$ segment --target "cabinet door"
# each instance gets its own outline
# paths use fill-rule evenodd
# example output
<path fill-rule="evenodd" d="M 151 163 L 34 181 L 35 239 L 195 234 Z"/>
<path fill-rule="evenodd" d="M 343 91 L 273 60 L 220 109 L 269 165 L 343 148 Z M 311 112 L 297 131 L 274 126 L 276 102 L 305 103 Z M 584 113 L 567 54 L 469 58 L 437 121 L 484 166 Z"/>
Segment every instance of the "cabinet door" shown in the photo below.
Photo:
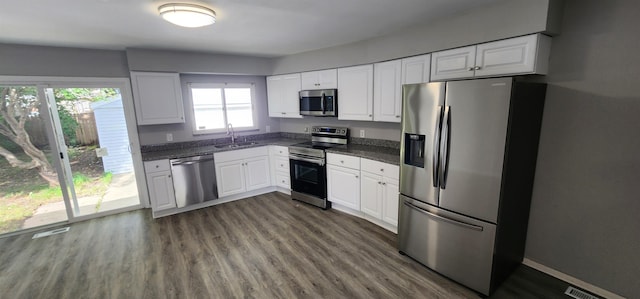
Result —
<path fill-rule="evenodd" d="M 179 74 L 174 73 L 131 72 L 131 77 L 134 96 L 134 101 L 136 112 L 136 117 L 139 125 L 165 124 L 178 123 L 184 123 L 184 109 Z"/>
<path fill-rule="evenodd" d="M 305 72 L 301 73 L 301 90 L 327 89 L 333 89 L 337 88 L 337 69 L 328 69 L 328 70 Z"/>
<path fill-rule="evenodd" d="M 377 63 L 374 66 L 374 121 L 397 122 L 401 122 L 402 96 L 402 85 L 401 81 L 402 77 L 402 64 L 401 60 L 387 61 L 389 62 Z"/>
<path fill-rule="evenodd" d="M 266 78 L 267 88 L 267 94 L 269 117 L 283 117 L 284 113 L 282 105 L 283 87 L 283 76 L 270 76 Z"/>
<path fill-rule="evenodd" d="M 430 71 L 431 55 L 428 54 L 412 57 L 402 59 L 402 84 L 409 84 L 424 83 L 429 82 L 430 78 Z"/>
<path fill-rule="evenodd" d="M 327 182 L 328 200 L 355 210 L 360 210 L 360 171 L 343 167 L 328 165 L 327 168 Z"/>
<path fill-rule="evenodd" d="M 246 191 L 245 179 L 243 161 L 239 161 L 234 161 L 222 162 L 220 163 L 216 162 L 216 176 L 218 191 L 218 197 L 220 198 L 231 195 L 241 193 Z"/>
<path fill-rule="evenodd" d="M 382 205 L 382 220 L 396 227 L 398 223 L 399 192 L 399 181 L 393 179 L 385 178 L 383 182 Z"/>
<path fill-rule="evenodd" d="M 474 76 L 474 73 L 476 46 L 471 46 L 467 47 L 459 48 L 438 52 L 432 53 L 431 74 L 431 81 L 441 81 L 446 79 L 461 78 L 469 78 Z"/>
<path fill-rule="evenodd" d="M 539 37 L 542 35 L 531 35 L 477 45 L 476 62 L 477 68 L 475 72 L 475 76 L 483 76 L 502 75 L 526 73 L 532 73 L 536 72 L 536 61 Z"/>
<path fill-rule="evenodd" d="M 170 171 L 161 171 L 157 172 L 153 172 L 146 175 L 151 204 L 153 211 L 158 211 L 177 207 L 176 206 L 175 195 Z"/>
<path fill-rule="evenodd" d="M 382 218 L 382 176 L 377 175 L 362 171 L 361 174 L 361 211 L 365 213 L 378 219 Z"/>
<path fill-rule="evenodd" d="M 361 66 L 342 68 L 338 69 L 338 87 L 339 91 L 338 100 L 338 119 L 345 120 L 373 120 L 373 65 L 365 65 Z"/>
<path fill-rule="evenodd" d="M 301 90 L 301 86 L 300 73 L 294 74 L 282 75 L 282 98 L 280 110 L 282 113 L 282 117 L 291 118 L 302 118 L 302 115 L 300 115 L 299 105 L 299 91 Z"/>
<path fill-rule="evenodd" d="M 336 89 L 337 87 L 337 69 L 330 69 L 326 70 L 318 71 L 318 79 L 319 87 L 323 89 Z"/>
<path fill-rule="evenodd" d="M 311 90 L 320 89 L 319 84 L 319 76 L 318 72 L 314 71 L 310 72 L 302 72 L 301 75 L 301 90 Z"/>
<path fill-rule="evenodd" d="M 271 180 L 269 162 L 268 156 L 262 156 L 244 160 L 243 164 L 245 168 L 246 186 L 246 191 L 250 191 L 271 186 Z"/>

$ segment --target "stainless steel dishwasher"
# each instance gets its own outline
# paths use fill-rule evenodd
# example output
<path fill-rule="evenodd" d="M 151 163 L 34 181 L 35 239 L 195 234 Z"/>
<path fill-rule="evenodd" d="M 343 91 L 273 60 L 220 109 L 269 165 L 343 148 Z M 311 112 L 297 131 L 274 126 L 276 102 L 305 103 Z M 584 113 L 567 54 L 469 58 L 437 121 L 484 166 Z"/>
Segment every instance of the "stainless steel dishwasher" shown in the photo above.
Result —
<path fill-rule="evenodd" d="M 175 159 L 171 159 L 170 161 L 177 206 L 179 208 L 215 199 L 217 199 L 217 191 L 213 153 L 212 154 Z"/>

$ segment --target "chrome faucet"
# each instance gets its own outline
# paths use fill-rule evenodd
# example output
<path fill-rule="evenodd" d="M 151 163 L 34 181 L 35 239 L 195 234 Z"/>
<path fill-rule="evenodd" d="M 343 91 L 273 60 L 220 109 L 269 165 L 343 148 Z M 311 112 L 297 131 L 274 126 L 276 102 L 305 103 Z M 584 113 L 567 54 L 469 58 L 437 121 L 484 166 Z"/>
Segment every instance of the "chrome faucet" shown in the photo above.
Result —
<path fill-rule="evenodd" d="M 229 123 L 227 127 L 227 135 L 231 135 L 231 143 L 234 144 L 236 139 L 235 133 L 233 127 L 231 123 Z"/>

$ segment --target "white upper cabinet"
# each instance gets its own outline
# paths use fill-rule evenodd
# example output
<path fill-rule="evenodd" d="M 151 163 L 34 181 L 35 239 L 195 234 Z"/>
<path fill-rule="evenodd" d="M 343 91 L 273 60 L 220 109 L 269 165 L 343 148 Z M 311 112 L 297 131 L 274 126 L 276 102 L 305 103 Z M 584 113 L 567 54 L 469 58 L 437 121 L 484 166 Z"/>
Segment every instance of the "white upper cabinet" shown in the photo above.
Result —
<path fill-rule="evenodd" d="M 532 35 L 515 38 L 477 45 L 475 76 L 485 76 L 528 73 L 547 74 L 548 68 L 548 60 L 551 42 L 551 38 L 547 36 L 539 34 Z"/>
<path fill-rule="evenodd" d="M 169 124 L 174 123 L 184 123 L 184 109 L 179 74 L 175 73 L 132 72 L 131 77 L 137 121 L 139 125 Z"/>
<path fill-rule="evenodd" d="M 395 122 L 401 122 L 402 97 L 402 60 L 394 60 L 375 64 L 374 65 L 374 121 Z"/>
<path fill-rule="evenodd" d="M 540 33 L 526 36 L 508 39 L 471 46 L 433 53 L 432 60 L 431 81 L 461 78 L 482 77 L 501 75 L 532 74 L 546 74 L 548 70 L 548 62 L 551 43 L 551 38 Z"/>
<path fill-rule="evenodd" d="M 474 73 L 475 59 L 476 46 L 471 46 L 460 48 L 432 53 L 431 81 L 458 78 L 473 77 Z"/>
<path fill-rule="evenodd" d="M 319 71 L 305 72 L 301 73 L 301 90 L 327 89 L 335 89 L 338 87 L 337 80 L 337 69 L 328 69 Z"/>
<path fill-rule="evenodd" d="M 343 120 L 358 120 L 369 121 L 373 120 L 373 64 L 359 66 L 340 68 L 338 70 L 338 119 Z"/>
<path fill-rule="evenodd" d="M 402 84 L 409 84 L 424 83 L 429 82 L 430 78 L 430 73 L 431 55 L 427 54 L 402 59 Z"/>
<path fill-rule="evenodd" d="M 267 87 L 268 109 L 270 117 L 293 118 L 302 118 L 299 112 L 299 91 L 301 90 L 300 85 L 300 73 L 296 73 L 294 74 L 271 76 L 267 77 Z"/>

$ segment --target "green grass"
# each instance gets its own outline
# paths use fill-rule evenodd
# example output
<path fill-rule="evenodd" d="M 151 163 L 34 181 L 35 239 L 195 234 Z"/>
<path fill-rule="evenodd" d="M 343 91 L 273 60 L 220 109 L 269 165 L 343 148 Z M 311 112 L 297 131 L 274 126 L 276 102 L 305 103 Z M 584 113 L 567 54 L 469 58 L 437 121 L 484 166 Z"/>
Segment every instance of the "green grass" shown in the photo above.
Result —
<path fill-rule="evenodd" d="M 63 201 L 62 191 L 60 187 L 38 186 L 34 185 L 26 188 L 21 188 L 22 190 L 9 193 L 4 190 L 4 195 L 0 194 L 0 233 L 8 232 L 20 229 L 24 220 L 32 216 L 39 207 L 46 204 Z M 80 173 L 74 174 L 73 178 L 75 190 L 78 197 L 96 195 L 102 198 L 106 192 L 112 180 L 112 173 L 108 172 L 101 177 L 97 178 L 91 178 Z"/>

